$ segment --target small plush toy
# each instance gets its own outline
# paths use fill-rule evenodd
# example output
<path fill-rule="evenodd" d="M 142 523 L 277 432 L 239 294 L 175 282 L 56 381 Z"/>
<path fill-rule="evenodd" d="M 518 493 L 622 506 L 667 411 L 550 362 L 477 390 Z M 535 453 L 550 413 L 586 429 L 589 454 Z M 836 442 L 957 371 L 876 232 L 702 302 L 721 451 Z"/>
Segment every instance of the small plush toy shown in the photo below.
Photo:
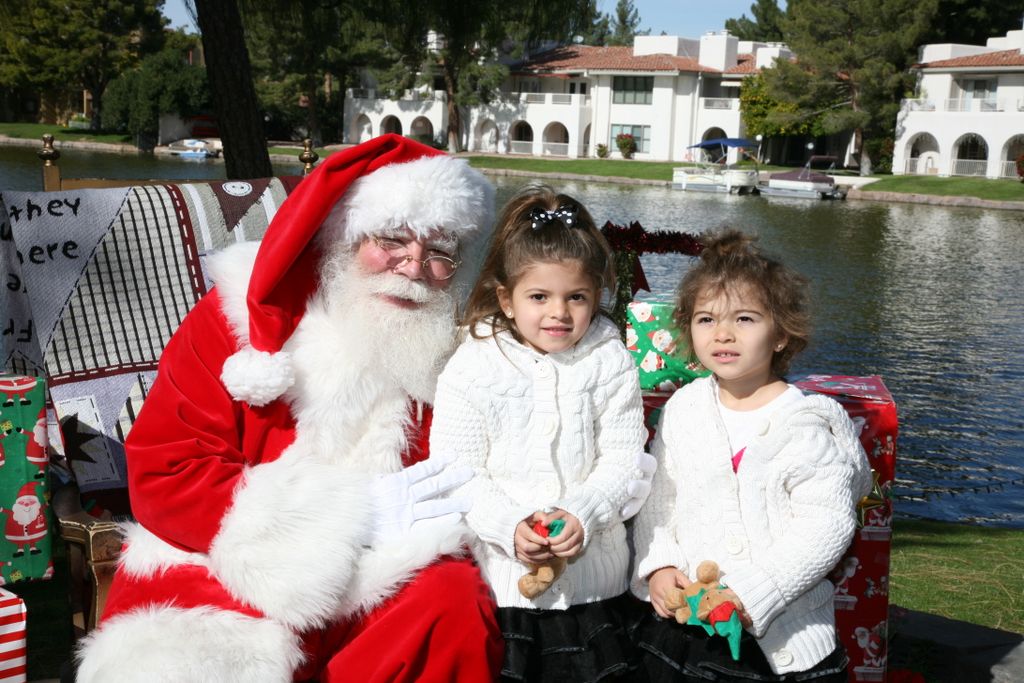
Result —
<path fill-rule="evenodd" d="M 518 587 L 521 594 L 528 599 L 532 599 L 540 595 L 547 590 L 550 586 L 563 572 L 567 563 L 567 558 L 554 557 L 540 563 L 529 563 L 530 572 L 520 578 L 518 582 Z M 538 521 L 532 527 L 534 532 L 546 538 L 556 536 L 563 530 L 565 523 L 563 519 L 555 519 L 548 526 Z"/>
<path fill-rule="evenodd" d="M 703 591 L 713 588 L 717 588 L 720 575 L 717 563 L 710 561 L 704 561 L 698 565 L 696 573 L 697 580 L 684 589 L 676 588 L 666 592 L 665 599 L 665 607 L 674 611 L 677 622 L 681 624 L 689 623 L 694 610 L 693 611 L 690 598 L 699 598 Z"/>
<path fill-rule="evenodd" d="M 666 593 L 665 604 L 668 609 L 674 610 L 677 622 L 683 624 L 698 625 L 704 628 L 708 635 L 720 635 L 727 638 L 732 658 L 738 661 L 740 653 L 740 641 L 743 630 L 737 605 L 724 591 L 724 587 L 719 584 L 720 575 L 718 565 L 712 561 L 704 561 L 697 567 L 697 580 L 685 589 L 675 589 Z"/>

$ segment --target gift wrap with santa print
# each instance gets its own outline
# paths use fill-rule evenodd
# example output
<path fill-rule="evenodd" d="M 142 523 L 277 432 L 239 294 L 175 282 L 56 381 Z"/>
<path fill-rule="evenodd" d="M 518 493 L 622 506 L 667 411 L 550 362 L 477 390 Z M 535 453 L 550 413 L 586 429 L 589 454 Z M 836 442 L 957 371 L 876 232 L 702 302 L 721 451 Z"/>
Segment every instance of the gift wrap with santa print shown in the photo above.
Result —
<path fill-rule="evenodd" d="M 886 643 L 892 508 L 890 493 L 894 477 L 898 423 L 895 402 L 879 376 L 856 377 L 832 375 L 812 375 L 792 381 L 803 391 L 825 394 L 839 402 L 856 426 L 872 470 L 872 490 L 857 505 L 858 527 L 848 550 L 829 576 L 835 587 L 834 595 L 837 635 L 849 654 L 849 680 L 856 683 L 881 682 L 885 680 L 887 657 Z M 662 408 L 672 391 L 642 391 L 644 410 L 652 437 Z"/>
<path fill-rule="evenodd" d="M 0 374 L 0 511 L 4 524 L 3 538 L 0 542 L 0 585 L 31 579 L 48 579 L 53 575 L 51 517 L 49 512 L 48 455 L 44 380 L 22 375 Z"/>
<path fill-rule="evenodd" d="M 858 527 L 850 547 L 829 578 L 835 586 L 834 601 L 838 636 L 848 651 L 850 680 L 859 683 L 886 681 L 889 567 L 890 562 L 893 508 L 890 494 L 894 479 L 898 422 L 895 401 L 879 376 L 856 377 L 832 375 L 810 375 L 793 381 L 802 391 L 825 394 L 839 402 L 847 412 L 857 428 L 872 471 L 872 490 L 857 504 Z"/>
<path fill-rule="evenodd" d="M 662 302 L 647 302 L 633 301 L 627 305 L 626 314 L 625 343 L 639 369 L 640 387 L 644 390 L 672 391 L 708 373 L 696 363 L 687 361 L 687 354 L 672 321 L 673 305 Z"/>

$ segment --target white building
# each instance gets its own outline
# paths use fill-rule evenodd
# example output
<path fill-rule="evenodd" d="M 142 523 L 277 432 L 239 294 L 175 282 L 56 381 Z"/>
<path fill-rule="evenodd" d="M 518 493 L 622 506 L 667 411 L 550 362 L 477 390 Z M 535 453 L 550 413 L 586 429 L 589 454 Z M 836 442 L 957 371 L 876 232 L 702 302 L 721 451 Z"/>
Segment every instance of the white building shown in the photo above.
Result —
<path fill-rule="evenodd" d="M 947 176 L 956 175 L 1017 178 L 1014 160 L 1024 152 L 1024 30 L 1014 30 L 1001 37 L 990 38 L 985 46 L 950 44 L 930 44 L 921 48 L 919 62 L 914 68 L 919 73 L 918 98 L 903 101 L 897 120 L 893 173 Z"/>
<path fill-rule="evenodd" d="M 597 144 L 606 145 L 612 157 L 619 156 L 614 137 L 620 133 L 633 133 L 638 145 L 637 159 L 688 161 L 698 156 L 688 146 L 717 137 L 741 137 L 744 132 L 739 110 L 739 87 L 744 77 L 792 54 L 784 45 L 746 42 L 726 33 L 708 33 L 697 40 L 669 36 L 636 36 L 633 47 L 564 46 L 551 49 L 513 66 L 497 101 L 467 109 L 463 118 L 463 145 L 471 151 L 577 158 L 597 156 Z M 400 100 L 379 99 L 371 88 L 348 91 L 345 106 L 346 142 L 360 142 L 388 131 L 432 139 L 447 129 L 447 115 L 444 91 L 410 91 Z"/>

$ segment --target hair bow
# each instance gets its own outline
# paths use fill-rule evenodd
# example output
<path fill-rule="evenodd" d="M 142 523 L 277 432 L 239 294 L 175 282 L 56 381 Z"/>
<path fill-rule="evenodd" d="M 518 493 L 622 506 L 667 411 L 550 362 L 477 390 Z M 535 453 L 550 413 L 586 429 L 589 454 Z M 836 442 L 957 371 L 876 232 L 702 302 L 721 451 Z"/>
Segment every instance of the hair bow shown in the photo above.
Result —
<path fill-rule="evenodd" d="M 538 230 L 556 220 L 560 221 L 566 228 L 576 227 L 576 220 L 578 209 L 576 206 L 568 205 L 563 205 L 554 211 L 550 211 L 539 208 L 532 209 L 529 215 L 531 222 L 531 229 Z"/>

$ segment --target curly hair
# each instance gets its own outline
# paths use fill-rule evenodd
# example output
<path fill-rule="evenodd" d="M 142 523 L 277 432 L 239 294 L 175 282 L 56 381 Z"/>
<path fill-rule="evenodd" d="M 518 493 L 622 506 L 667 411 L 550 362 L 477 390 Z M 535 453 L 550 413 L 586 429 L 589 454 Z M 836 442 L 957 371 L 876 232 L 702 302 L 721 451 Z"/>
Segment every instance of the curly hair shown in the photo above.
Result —
<path fill-rule="evenodd" d="M 735 292 L 737 288 L 747 287 L 766 309 L 779 336 L 785 336 L 789 339 L 783 349 L 772 354 L 771 370 L 776 376 L 783 377 L 788 371 L 793 358 L 807 347 L 810 335 L 810 302 L 807 278 L 786 266 L 778 260 L 763 253 L 755 244 L 757 239 L 733 228 L 705 236 L 701 241 L 704 245 L 699 262 L 686 273 L 677 290 L 675 304 L 674 321 L 681 333 L 688 349 L 688 360 L 697 361 L 693 348 L 691 321 L 697 301 L 703 297 Z"/>
<path fill-rule="evenodd" d="M 573 197 L 556 192 L 545 184 L 531 184 L 524 188 L 507 202 L 501 212 L 479 276 L 467 302 L 463 322 L 473 336 L 477 337 L 477 324 L 486 320 L 492 321 L 492 335 L 508 330 L 521 342 L 521 337 L 513 319 L 505 316 L 498 298 L 499 287 L 511 291 L 526 271 L 536 263 L 560 263 L 576 261 L 598 290 L 606 288 L 614 292 L 615 272 L 610 248 L 587 210 Z M 535 227 L 536 219 L 530 216 L 538 209 L 547 212 L 567 210 L 575 214 L 570 224 L 557 218 L 544 221 Z"/>

